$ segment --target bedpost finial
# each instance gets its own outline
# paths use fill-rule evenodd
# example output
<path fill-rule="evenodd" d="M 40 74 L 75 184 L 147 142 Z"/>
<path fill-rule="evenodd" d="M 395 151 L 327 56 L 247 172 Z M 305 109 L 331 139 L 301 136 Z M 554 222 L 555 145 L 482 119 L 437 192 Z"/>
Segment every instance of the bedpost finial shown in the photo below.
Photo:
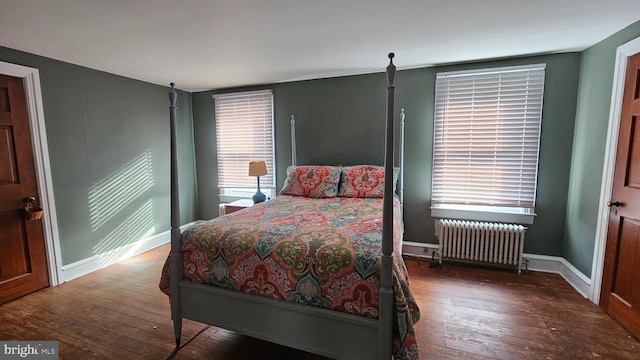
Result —
<path fill-rule="evenodd" d="M 394 64 L 393 63 L 393 59 L 396 55 L 392 52 L 388 54 L 390 61 L 390 62 L 386 69 L 388 81 L 388 86 L 393 86 L 396 68 Z"/>
<path fill-rule="evenodd" d="M 177 93 L 176 92 L 174 88 L 175 84 L 176 83 L 170 83 L 171 89 L 170 93 L 169 91 L 170 104 L 170 108 L 175 108 L 176 106 Z"/>
<path fill-rule="evenodd" d="M 292 113 L 290 122 L 292 127 L 295 126 L 295 119 L 293 114 Z"/>

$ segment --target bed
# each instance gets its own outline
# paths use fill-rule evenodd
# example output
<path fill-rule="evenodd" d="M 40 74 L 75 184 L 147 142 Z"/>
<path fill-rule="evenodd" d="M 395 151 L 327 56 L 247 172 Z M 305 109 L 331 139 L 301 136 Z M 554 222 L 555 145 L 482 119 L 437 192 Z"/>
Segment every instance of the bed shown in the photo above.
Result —
<path fill-rule="evenodd" d="M 175 121 L 175 91 L 170 92 L 171 154 L 171 251 L 160 282 L 161 290 L 169 295 L 177 349 L 181 340 L 182 319 L 188 319 L 228 329 L 239 333 L 337 359 L 418 359 L 418 351 L 412 325 L 419 319 L 419 310 L 410 292 L 406 270 L 401 255 L 402 227 L 402 211 L 400 199 L 395 192 L 398 170 L 393 165 L 394 75 L 393 54 L 389 54 L 385 166 L 302 166 L 292 165 L 287 171 L 288 176 L 280 195 L 264 203 L 211 220 L 197 222 L 180 233 L 179 222 Z M 375 186 L 362 186 L 362 178 Z M 292 130 L 292 144 L 295 148 L 295 138 Z"/>

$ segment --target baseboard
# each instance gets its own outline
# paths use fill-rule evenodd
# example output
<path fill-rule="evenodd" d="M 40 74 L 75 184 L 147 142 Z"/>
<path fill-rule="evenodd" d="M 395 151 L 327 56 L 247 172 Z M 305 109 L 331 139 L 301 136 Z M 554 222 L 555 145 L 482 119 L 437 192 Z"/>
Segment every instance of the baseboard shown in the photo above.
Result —
<path fill-rule="evenodd" d="M 564 278 L 576 291 L 586 298 L 590 298 L 592 284 L 590 279 L 562 257 L 549 256 L 545 255 L 529 254 L 526 253 L 522 256 L 528 260 L 528 270 L 534 271 L 554 273 L 558 274 Z M 403 241 L 403 254 L 420 257 L 426 257 L 431 258 L 434 251 L 438 250 L 438 244 L 423 243 Z"/>
<path fill-rule="evenodd" d="M 522 255 L 528 259 L 528 269 L 534 271 L 546 272 L 559 274 L 561 276 L 579 293 L 586 298 L 590 298 L 592 284 L 590 279 L 571 264 L 565 259 L 561 257 L 549 256 L 545 255 L 529 254 L 526 253 Z"/>
<path fill-rule="evenodd" d="M 169 229 L 167 231 L 157 234 L 130 244 L 125 245 L 115 249 L 66 265 L 62 266 L 62 275 L 59 284 L 75 279 L 127 259 L 143 253 L 170 242 L 171 238 Z M 183 229 L 191 224 L 187 224 L 180 227 Z"/>
<path fill-rule="evenodd" d="M 60 283 L 66 282 L 148 251 L 170 242 L 170 230 L 133 243 L 123 246 L 113 250 L 84 259 L 62 267 L 62 278 Z M 523 256 L 528 259 L 528 270 L 535 271 L 556 273 L 563 277 L 573 288 L 587 299 L 591 293 L 591 280 L 563 258 L 551 256 L 525 253 Z M 403 254 L 420 257 L 431 258 L 438 248 L 437 244 L 403 241 Z M 191 225 L 187 224 L 182 226 L 181 228 Z"/>
<path fill-rule="evenodd" d="M 403 241 L 403 254 L 409 255 L 417 257 L 426 257 L 431 258 L 434 252 L 438 250 L 438 244 L 422 243 L 407 241 Z"/>

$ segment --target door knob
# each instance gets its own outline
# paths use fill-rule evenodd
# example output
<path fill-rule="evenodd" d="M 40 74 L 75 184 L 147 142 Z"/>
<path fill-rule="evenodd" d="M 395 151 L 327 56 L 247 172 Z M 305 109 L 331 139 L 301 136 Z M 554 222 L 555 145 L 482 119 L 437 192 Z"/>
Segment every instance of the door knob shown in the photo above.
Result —
<path fill-rule="evenodd" d="M 608 201 L 607 204 L 608 207 L 612 207 L 613 206 L 618 207 L 622 206 L 622 203 L 618 202 L 620 201 L 611 202 L 613 201 Z"/>

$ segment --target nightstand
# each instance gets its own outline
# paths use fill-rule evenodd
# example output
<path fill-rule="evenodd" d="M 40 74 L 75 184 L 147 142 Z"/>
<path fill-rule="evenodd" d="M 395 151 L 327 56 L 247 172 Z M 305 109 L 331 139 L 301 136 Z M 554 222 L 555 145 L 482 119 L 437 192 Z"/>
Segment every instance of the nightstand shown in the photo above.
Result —
<path fill-rule="evenodd" d="M 239 210 L 253 206 L 253 200 L 249 199 L 240 199 L 224 205 L 224 215 L 229 214 Z"/>

